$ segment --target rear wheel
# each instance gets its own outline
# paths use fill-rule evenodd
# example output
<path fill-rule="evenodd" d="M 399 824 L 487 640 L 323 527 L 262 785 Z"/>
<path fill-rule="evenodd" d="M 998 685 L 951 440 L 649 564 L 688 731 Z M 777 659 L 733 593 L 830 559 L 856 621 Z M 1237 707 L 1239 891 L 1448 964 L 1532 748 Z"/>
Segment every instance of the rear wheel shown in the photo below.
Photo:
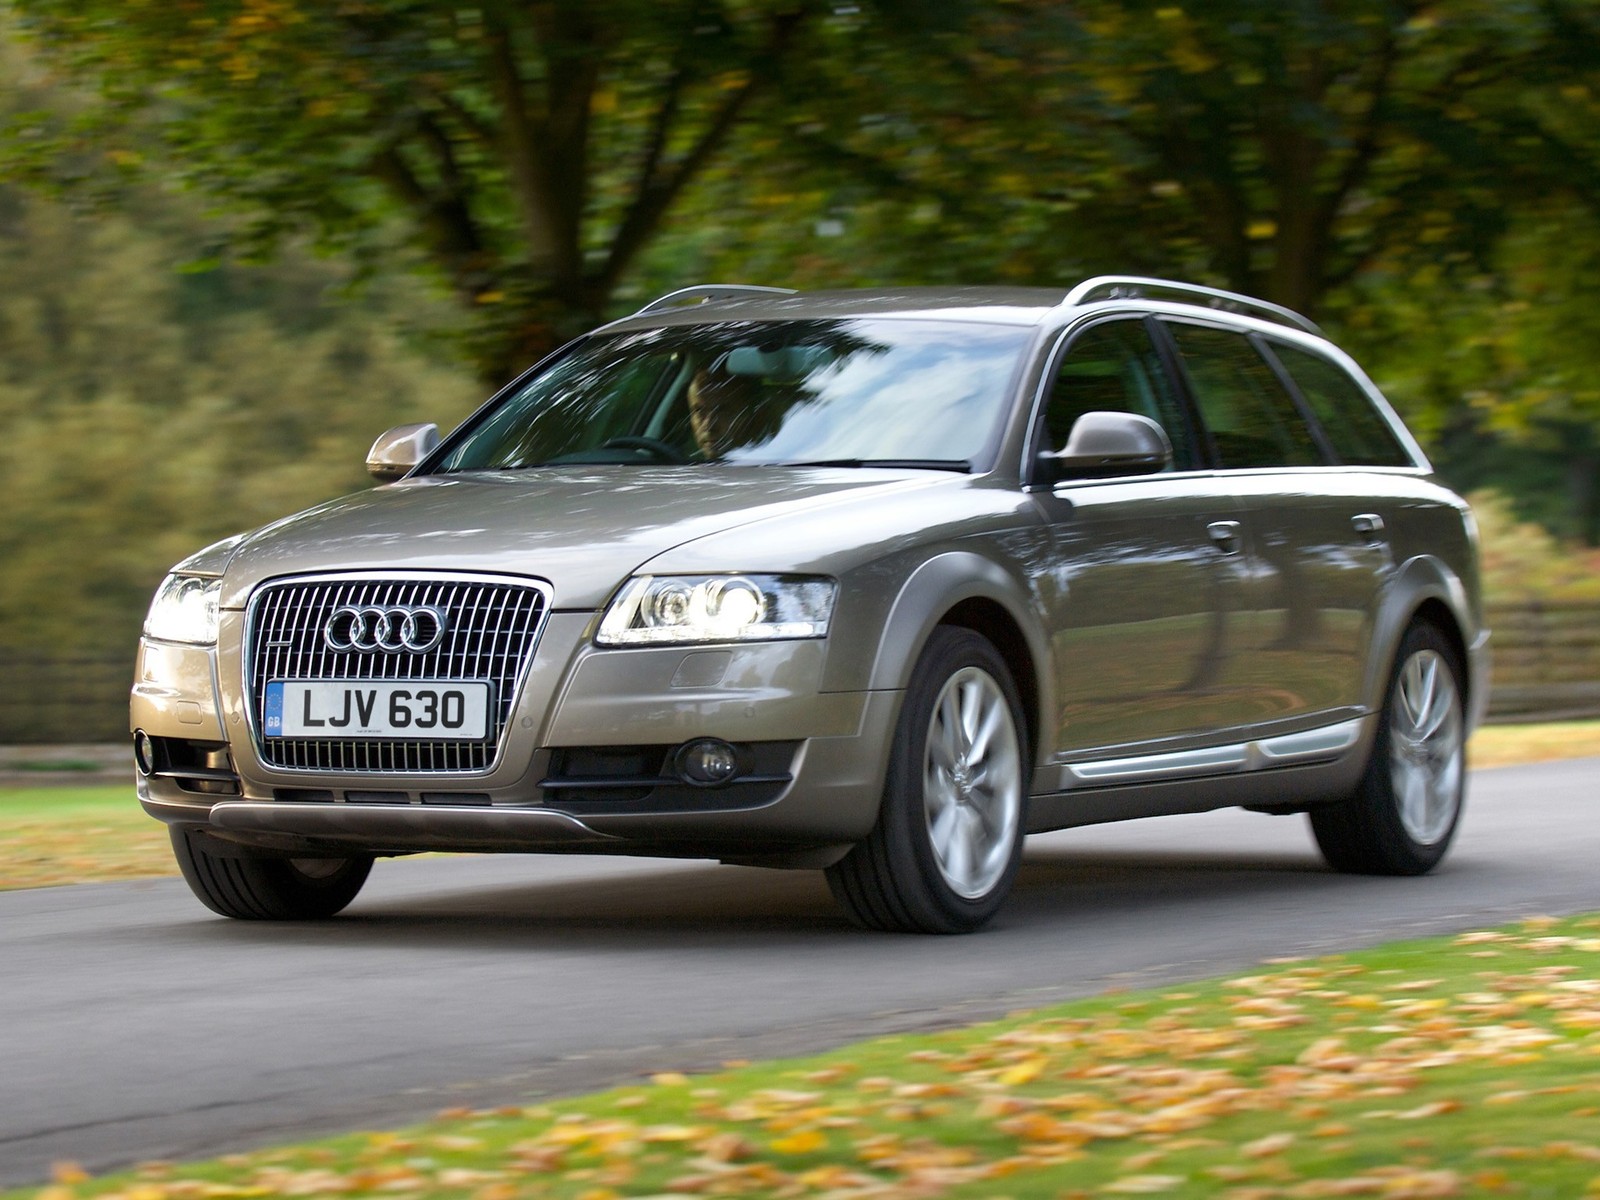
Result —
<path fill-rule="evenodd" d="M 205 847 L 206 837 L 175 827 L 169 830 L 175 855 L 185 880 L 204 905 L 221 915 L 241 919 L 274 920 L 307 920 L 328 918 L 343 910 L 357 895 L 366 880 L 374 860 L 370 857 L 292 859 L 279 857 L 239 857 L 210 853 Z"/>
<path fill-rule="evenodd" d="M 1355 794 L 1340 803 L 1310 811 L 1314 836 L 1328 863 L 1340 871 L 1368 874 L 1417 875 L 1429 871 L 1444 857 L 1458 825 L 1464 801 L 1465 775 L 1465 725 L 1461 669 L 1456 649 L 1437 627 L 1420 621 L 1409 628 L 1401 644 L 1370 761 Z"/>
<path fill-rule="evenodd" d="M 1019 701 L 1007 667 L 991 643 L 971 630 L 944 626 L 936 629 L 913 673 L 897 727 L 878 822 L 870 834 L 826 874 L 833 894 L 856 922 L 870 928 L 908 932 L 959 933 L 977 929 L 990 920 L 1007 896 L 1021 857 L 1029 760 Z"/>

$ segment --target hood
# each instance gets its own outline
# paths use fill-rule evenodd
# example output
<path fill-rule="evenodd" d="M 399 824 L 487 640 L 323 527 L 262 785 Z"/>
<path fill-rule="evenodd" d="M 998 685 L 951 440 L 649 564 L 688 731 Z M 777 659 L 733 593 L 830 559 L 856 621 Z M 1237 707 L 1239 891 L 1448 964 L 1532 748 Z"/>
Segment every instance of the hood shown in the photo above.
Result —
<path fill-rule="evenodd" d="M 262 581 L 286 575 L 349 571 L 425 570 L 498 573 L 537 577 L 553 585 L 553 608 L 596 609 L 644 562 L 686 542 L 758 521 L 830 508 L 868 492 L 916 490 L 941 483 L 934 473 L 852 469 L 604 467 L 427 477 L 407 480 L 335 500 L 264 527 L 240 540 L 224 573 L 223 608 L 243 608 L 250 591 Z"/>

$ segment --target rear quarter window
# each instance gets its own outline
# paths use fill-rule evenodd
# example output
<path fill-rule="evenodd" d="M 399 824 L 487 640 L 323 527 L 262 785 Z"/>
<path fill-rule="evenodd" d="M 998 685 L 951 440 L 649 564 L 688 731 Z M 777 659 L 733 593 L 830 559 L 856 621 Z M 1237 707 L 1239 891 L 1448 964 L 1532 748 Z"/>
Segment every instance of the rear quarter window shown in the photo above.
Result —
<path fill-rule="evenodd" d="M 1321 356 L 1284 343 L 1272 342 L 1270 347 L 1307 402 L 1336 454 L 1345 464 L 1402 467 L 1414 465 L 1410 455 L 1363 388 L 1341 366 Z"/>

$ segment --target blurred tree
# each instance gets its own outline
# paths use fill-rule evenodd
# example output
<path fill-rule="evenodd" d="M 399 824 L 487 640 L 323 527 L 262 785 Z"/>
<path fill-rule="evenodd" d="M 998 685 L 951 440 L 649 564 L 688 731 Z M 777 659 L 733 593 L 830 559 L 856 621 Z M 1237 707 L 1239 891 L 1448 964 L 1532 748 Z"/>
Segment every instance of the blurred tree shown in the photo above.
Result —
<path fill-rule="evenodd" d="M 151 592 L 168 565 L 209 542 L 368 483 L 360 463 L 378 431 L 404 420 L 453 420 L 467 412 L 478 390 L 471 378 L 420 355 L 399 331 L 426 307 L 383 292 L 369 292 L 359 310 L 339 301 L 340 273 L 292 254 L 271 268 L 218 267 L 180 275 L 169 266 L 195 228 L 192 215 L 164 204 L 86 220 L 44 199 L 0 187 L 0 409 L 0 473 L 6 480 L 7 518 L 0 531 L 0 649 L 128 654 Z"/>
<path fill-rule="evenodd" d="M 113 108 L 96 110 L 89 134 L 103 146 L 116 117 L 136 113 L 160 130 L 170 152 L 156 167 L 229 202 L 249 220 L 242 238 L 265 247 L 292 230 L 315 229 L 325 244 L 373 255 L 372 235 L 400 212 L 419 245 L 477 321 L 473 356 L 484 377 L 496 381 L 601 317 L 615 288 L 689 182 L 702 172 L 799 49 L 803 28 L 830 7 L 819 0 L 497 0 L 462 5 L 416 0 L 199 0 L 178 5 L 123 0 L 14 0 L 29 34 L 56 60 L 96 77 Z M 63 140 L 40 138 L 42 170 L 60 169 Z M 138 132 L 117 154 L 124 165 L 147 153 Z"/>
<path fill-rule="evenodd" d="M 1213 282 L 1317 314 L 1337 289 L 1403 258 L 1486 260 L 1518 211 L 1557 192 L 1600 195 L 1600 161 L 1592 137 L 1600 92 L 1600 7 L 1591 0 L 1190 0 L 1010 0 L 977 7 L 962 28 L 932 39 L 915 58 L 881 36 L 869 13 L 826 28 L 830 52 L 818 61 L 828 81 L 786 107 L 783 128 L 753 128 L 745 148 L 758 155 L 780 147 L 807 156 L 809 176 L 726 176 L 713 215 L 740 189 L 751 189 L 792 230 L 796 198 L 809 203 L 808 232 L 827 230 L 837 241 L 807 240 L 825 273 L 830 263 L 904 279 L 954 277 L 1069 282 L 1091 271 L 1144 272 Z"/>
<path fill-rule="evenodd" d="M 1587 201 L 1556 193 L 1536 210 L 1525 211 L 1500 243 L 1491 263 L 1473 274 L 1430 268 L 1372 275 L 1346 305 L 1349 339 L 1382 367 L 1383 385 L 1433 447 L 1438 467 L 1463 488 L 1494 487 L 1506 493 L 1518 514 L 1562 535 L 1600 547 L 1600 216 Z"/>
<path fill-rule="evenodd" d="M 876 36 L 870 13 L 825 26 L 830 51 L 818 60 L 829 81 L 787 105 L 783 123 L 750 128 L 736 149 L 747 156 L 798 155 L 808 169 L 775 174 L 714 170 L 691 198 L 692 240 L 665 243 L 647 265 L 667 279 L 689 249 L 715 265 L 709 273 L 816 284 L 935 282 L 1072 283 L 1091 273 L 1137 273 L 1196 280 L 1264 296 L 1316 316 L 1356 348 L 1427 438 L 1442 469 L 1463 485 L 1514 489 L 1521 511 L 1567 534 L 1600 537 L 1600 409 L 1589 384 L 1597 376 L 1591 281 L 1600 277 L 1600 5 L 1591 0 L 1289 0 L 1012 0 L 977 8 L 960 32 L 935 35 L 914 58 Z"/>

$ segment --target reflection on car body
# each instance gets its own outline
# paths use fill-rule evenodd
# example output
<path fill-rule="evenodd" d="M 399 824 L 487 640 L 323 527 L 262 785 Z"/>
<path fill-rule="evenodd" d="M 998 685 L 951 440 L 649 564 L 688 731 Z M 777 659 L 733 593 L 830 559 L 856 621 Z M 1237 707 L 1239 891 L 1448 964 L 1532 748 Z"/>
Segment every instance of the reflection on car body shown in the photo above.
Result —
<path fill-rule="evenodd" d="M 1470 516 L 1357 365 L 1300 316 L 1242 296 L 1156 280 L 1104 278 L 1059 291 L 972 289 L 797 294 L 717 285 L 673 295 L 579 340 L 524 374 L 443 440 L 431 425 L 394 429 L 376 442 L 368 466 L 386 483 L 207 548 L 175 568 L 152 602 L 131 707 L 141 803 L 169 826 L 180 866 L 201 901 L 234 918 L 332 916 L 357 895 L 375 857 L 431 850 L 672 854 L 822 871 L 848 914 L 870 928 L 951 932 L 979 928 L 1001 908 L 1028 832 L 1226 806 L 1308 815 L 1324 856 L 1340 870 L 1414 875 L 1441 861 L 1462 813 L 1465 738 L 1483 708 L 1487 647 Z"/>

